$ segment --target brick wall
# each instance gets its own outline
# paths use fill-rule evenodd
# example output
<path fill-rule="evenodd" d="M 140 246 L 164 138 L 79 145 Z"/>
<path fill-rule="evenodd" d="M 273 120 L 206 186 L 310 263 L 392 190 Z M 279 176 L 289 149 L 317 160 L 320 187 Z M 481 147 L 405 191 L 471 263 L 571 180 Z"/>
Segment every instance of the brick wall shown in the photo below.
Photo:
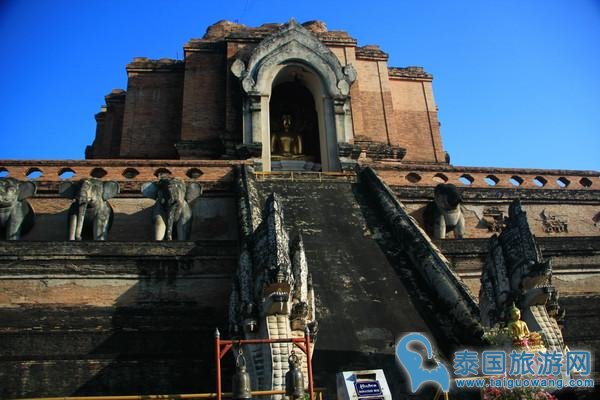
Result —
<path fill-rule="evenodd" d="M 235 58 L 246 56 L 257 43 L 256 38 L 237 38 L 212 41 L 192 40 L 184 46 L 186 61 L 137 59 L 127 66 L 129 82 L 127 96 L 119 99 L 108 96 L 106 110 L 97 115 L 97 136 L 88 158 L 134 158 L 173 159 L 180 158 L 203 159 L 220 158 L 227 147 L 231 151 L 242 139 L 242 93 L 239 82 L 229 70 Z M 431 163 L 445 161 L 430 76 L 419 68 L 388 68 L 387 55 L 376 46 L 356 47 L 356 41 L 324 42 L 343 65 L 353 64 L 357 72 L 357 79 L 350 90 L 352 119 L 355 138 L 407 148 L 406 161 Z"/>
<path fill-rule="evenodd" d="M 225 132 L 228 139 L 236 141 L 236 143 L 242 143 L 243 139 L 242 134 L 243 130 L 242 115 L 242 92 L 241 85 L 238 78 L 233 75 L 230 71 L 231 66 L 237 57 L 239 51 L 248 51 L 248 45 L 241 43 L 227 43 L 227 59 L 224 73 L 226 78 L 225 119 Z"/>
<path fill-rule="evenodd" d="M 353 83 L 352 100 L 352 108 L 354 119 L 354 135 L 364 137 L 377 142 L 388 143 L 386 124 L 384 116 L 383 100 L 382 96 L 381 85 L 377 61 L 356 60 L 357 81 Z"/>
<path fill-rule="evenodd" d="M 182 117 L 182 124 L 181 139 L 185 141 L 205 141 L 218 140 L 224 131 L 225 125 L 225 93 L 227 72 L 227 64 L 223 49 L 213 49 L 215 50 L 191 51 L 186 53 Z"/>
<path fill-rule="evenodd" d="M 391 143 L 408 149 L 404 160 L 419 162 L 441 162 L 445 160 L 437 116 L 437 109 L 433 97 L 431 82 L 421 80 L 401 79 L 391 79 L 390 84 L 393 107 L 393 119 L 397 130 L 390 133 Z"/>
<path fill-rule="evenodd" d="M 164 69 L 144 68 L 135 62 L 128 65 L 128 86 L 123 123 L 123 129 L 119 156 L 125 158 L 158 158 L 171 159 L 176 158 L 175 143 L 179 140 L 181 115 L 181 105 L 183 85 L 183 74 L 181 69 Z"/>

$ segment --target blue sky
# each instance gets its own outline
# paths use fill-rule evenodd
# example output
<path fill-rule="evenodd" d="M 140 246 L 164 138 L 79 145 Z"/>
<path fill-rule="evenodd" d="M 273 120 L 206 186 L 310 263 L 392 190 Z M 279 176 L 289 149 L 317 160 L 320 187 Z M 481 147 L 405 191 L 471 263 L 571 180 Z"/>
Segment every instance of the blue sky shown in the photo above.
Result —
<path fill-rule="evenodd" d="M 434 93 L 439 109 L 443 141 L 454 165 L 600 170 L 600 0 L 520 0 L 340 1 L 186 1 L 182 0 L 160 1 L 93 0 L 73 1 L 0 0 L 0 107 L 0 158 L 33 159 L 81 159 L 86 145 L 93 141 L 95 126 L 94 115 L 103 103 L 105 94 L 114 88 L 126 88 L 125 66 L 134 56 L 181 58 L 183 44 L 190 38 L 202 36 L 209 25 L 221 19 L 235 20 L 253 26 L 268 22 L 285 22 L 292 16 L 301 22 L 313 19 L 324 20 L 330 30 L 346 30 L 362 44 L 378 44 L 390 55 L 390 66 L 420 65 L 434 75 Z"/>

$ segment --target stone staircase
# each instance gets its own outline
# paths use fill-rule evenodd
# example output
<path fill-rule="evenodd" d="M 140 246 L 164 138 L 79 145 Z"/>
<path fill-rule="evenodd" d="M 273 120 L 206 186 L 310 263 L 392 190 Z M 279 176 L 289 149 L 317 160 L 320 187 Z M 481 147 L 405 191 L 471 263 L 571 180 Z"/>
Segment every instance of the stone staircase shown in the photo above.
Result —
<path fill-rule="evenodd" d="M 330 392 L 335 393 L 335 373 L 344 370 L 355 370 L 383 368 L 388 376 L 388 381 L 398 398 L 408 398 L 406 382 L 395 359 L 395 343 L 406 332 L 425 332 L 431 339 L 436 336 L 422 315 L 427 309 L 427 295 L 418 291 L 408 260 L 404 254 L 388 252 L 380 243 L 388 233 L 378 215 L 373 211 L 356 179 L 345 175 L 321 177 L 314 174 L 311 178 L 297 179 L 267 176 L 256 179 L 255 185 L 263 204 L 269 193 L 276 192 L 281 196 L 286 224 L 293 230 L 301 231 L 304 241 L 307 260 L 313 279 L 316 297 L 317 317 L 319 328 L 313 362 L 317 386 L 326 386 Z"/>

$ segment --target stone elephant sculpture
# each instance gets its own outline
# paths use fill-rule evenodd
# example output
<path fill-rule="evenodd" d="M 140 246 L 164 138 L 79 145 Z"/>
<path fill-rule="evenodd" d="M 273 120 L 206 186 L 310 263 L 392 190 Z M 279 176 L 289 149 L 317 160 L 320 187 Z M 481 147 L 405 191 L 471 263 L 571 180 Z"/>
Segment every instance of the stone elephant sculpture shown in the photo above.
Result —
<path fill-rule="evenodd" d="M 19 240 L 22 234 L 27 233 L 32 227 L 34 223 L 34 212 L 31 206 L 25 198 L 32 197 L 36 192 L 36 185 L 32 182 L 26 181 L 22 181 L 12 178 L 4 178 L 0 180 L 0 231 L 5 235 L 1 235 L 7 240 Z"/>
<path fill-rule="evenodd" d="M 82 240 L 82 237 L 89 238 L 96 240 L 106 240 L 112 223 L 114 211 L 107 200 L 116 196 L 121 191 L 118 183 L 114 181 L 104 181 L 94 178 L 88 178 L 74 182 L 68 181 L 60 183 L 59 190 L 59 196 L 74 199 L 68 211 L 69 240 Z"/>
<path fill-rule="evenodd" d="M 155 240 L 173 240 L 174 236 L 179 240 L 189 240 L 193 221 L 193 214 L 189 204 L 199 197 L 202 193 L 202 188 L 197 182 L 190 182 L 186 183 L 178 178 L 162 178 L 157 181 L 144 183 L 141 189 L 142 193 L 145 197 L 152 198 L 156 200 L 153 210 L 153 216 Z M 177 230 L 173 233 L 174 228 Z"/>
<path fill-rule="evenodd" d="M 439 184 L 435 187 L 434 194 L 434 201 L 432 205 L 433 231 L 433 235 L 435 239 L 444 239 L 447 233 L 453 231 L 456 238 L 463 238 L 465 231 L 465 221 L 460 204 L 463 200 L 461 195 L 455 185 L 451 184 Z"/>

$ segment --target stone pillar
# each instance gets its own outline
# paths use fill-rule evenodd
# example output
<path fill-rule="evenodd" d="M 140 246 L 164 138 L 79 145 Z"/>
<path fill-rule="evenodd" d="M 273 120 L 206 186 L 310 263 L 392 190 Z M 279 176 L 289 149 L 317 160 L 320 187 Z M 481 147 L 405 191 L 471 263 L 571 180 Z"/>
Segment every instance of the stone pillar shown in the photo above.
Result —
<path fill-rule="evenodd" d="M 339 171 L 339 163 L 337 151 L 338 131 L 337 115 L 335 112 L 335 100 L 328 96 L 323 98 L 323 109 L 325 130 L 324 135 L 325 140 L 321 143 L 327 151 L 321 153 L 327 156 L 322 161 L 322 168 L 324 172 Z"/>
<path fill-rule="evenodd" d="M 243 144 L 253 144 L 252 129 L 252 114 L 250 110 L 250 100 L 246 95 L 243 100 L 242 108 L 243 140 Z"/>
<path fill-rule="evenodd" d="M 260 123 L 259 129 L 262 140 L 262 171 L 271 171 L 271 158 L 270 135 L 270 119 L 269 96 L 263 95 L 261 98 Z"/>
<path fill-rule="evenodd" d="M 262 141 L 261 123 L 262 119 L 261 112 L 262 105 L 261 100 L 261 96 L 257 94 L 249 95 L 249 108 L 251 124 L 251 143 L 261 143 Z"/>
<path fill-rule="evenodd" d="M 345 128 L 346 124 L 345 117 L 345 108 L 344 110 L 345 103 L 345 99 L 339 97 L 334 99 L 333 103 L 333 107 L 335 118 L 336 138 L 338 143 L 347 141 L 345 136 Z"/>

